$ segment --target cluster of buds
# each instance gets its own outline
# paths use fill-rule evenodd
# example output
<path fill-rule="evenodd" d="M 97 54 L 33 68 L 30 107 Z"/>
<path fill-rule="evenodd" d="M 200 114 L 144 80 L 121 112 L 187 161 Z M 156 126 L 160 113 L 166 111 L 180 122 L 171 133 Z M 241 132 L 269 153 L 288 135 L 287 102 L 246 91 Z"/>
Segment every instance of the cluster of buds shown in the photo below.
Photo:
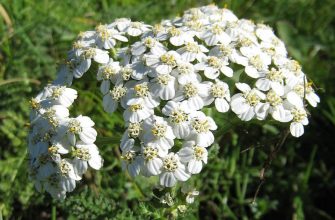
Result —
<path fill-rule="evenodd" d="M 126 128 L 121 140 L 122 162 L 123 167 L 133 177 L 140 175 L 148 177 L 157 176 L 162 187 L 174 187 L 178 181 L 186 181 L 194 174 L 199 174 L 207 161 L 208 149 L 215 141 L 213 133 L 217 128 L 215 121 L 205 110 L 211 108 L 223 114 L 231 110 L 243 121 L 272 119 L 284 123 L 288 123 L 292 136 L 299 137 L 304 133 L 304 127 L 308 122 L 305 99 L 314 108 L 320 101 L 297 61 L 289 58 L 284 43 L 276 36 L 271 28 L 263 24 L 256 24 L 249 20 L 239 19 L 229 10 L 211 5 L 187 10 L 183 16 L 170 20 L 164 20 L 159 24 L 153 26 L 140 22 L 134 22 L 127 18 L 117 19 L 113 23 L 97 26 L 95 30 L 81 33 L 69 52 L 66 64 L 62 65 L 53 86 L 49 86 L 32 102 L 34 123 L 38 131 L 33 130 L 31 143 L 38 144 L 37 151 L 31 150 L 32 171 L 41 170 L 41 159 L 35 155 L 42 155 L 52 162 L 49 166 L 57 170 L 57 176 L 62 177 L 60 181 L 71 180 L 73 184 L 87 168 L 87 163 L 80 171 L 75 162 L 88 161 L 93 168 L 99 169 L 97 162 L 76 157 L 79 153 L 71 153 L 72 157 L 61 159 L 59 155 L 84 149 L 90 150 L 90 158 L 100 158 L 97 149 L 93 143 L 96 135 L 92 128 L 93 122 L 86 117 L 68 119 L 67 105 L 71 104 L 77 95 L 74 90 L 64 87 L 71 85 L 74 78 L 79 78 L 90 69 L 92 60 L 98 64 L 97 80 L 101 82 L 100 90 L 103 97 L 103 107 L 106 112 L 112 113 L 118 110 L 122 112 Z M 57 119 L 55 126 L 48 115 L 49 103 L 53 104 L 52 108 L 54 113 L 52 119 Z M 60 89 L 64 92 L 55 98 L 53 94 Z M 50 150 L 50 146 L 59 146 L 57 151 Z M 50 179 L 54 176 L 50 175 L 42 178 Z M 62 110 L 61 117 L 56 114 Z M 44 188 L 51 189 L 47 183 Z M 75 142 L 78 134 L 80 141 Z M 33 141 L 36 135 L 39 141 Z M 68 177 L 74 173 L 74 178 Z M 65 163 L 67 168 L 62 170 Z"/>

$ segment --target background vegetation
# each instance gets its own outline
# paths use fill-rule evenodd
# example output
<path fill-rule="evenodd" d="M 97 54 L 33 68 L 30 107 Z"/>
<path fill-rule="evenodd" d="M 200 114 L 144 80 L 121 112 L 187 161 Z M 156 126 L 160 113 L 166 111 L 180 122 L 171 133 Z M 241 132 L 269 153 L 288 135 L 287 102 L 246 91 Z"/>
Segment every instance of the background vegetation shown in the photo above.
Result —
<path fill-rule="evenodd" d="M 254 122 L 232 130 L 229 126 L 233 121 L 222 118 L 219 123 L 225 129 L 216 135 L 220 140 L 218 145 L 211 148 L 209 163 L 201 174 L 192 180 L 199 188 L 201 195 L 182 217 L 189 219 L 304 219 L 334 219 L 335 181 L 334 167 L 335 95 L 334 73 L 335 65 L 335 0 L 229 0 L 215 2 L 221 7 L 225 5 L 239 16 L 272 25 L 279 36 L 285 41 L 291 56 L 301 62 L 304 71 L 314 82 L 322 101 L 319 107 L 311 110 L 310 124 L 302 138 L 297 139 L 289 137 L 278 153 L 275 147 L 279 133 L 278 128 L 273 125 L 260 126 Z M 0 0 L 0 219 L 136 219 L 162 219 L 161 210 L 148 206 L 135 184 L 121 171 L 119 158 L 118 143 L 100 143 L 99 147 L 105 160 L 105 166 L 100 172 L 88 173 L 83 182 L 64 202 L 53 201 L 49 195 L 37 193 L 28 178 L 27 172 L 26 141 L 29 110 L 28 99 L 54 78 L 58 63 L 66 56 L 66 52 L 79 32 L 90 29 L 100 23 L 109 23 L 118 17 L 128 17 L 154 24 L 164 18 L 170 18 L 182 13 L 185 9 L 210 3 L 210 1 L 184 0 L 149 1 L 127 0 L 76 1 L 70 0 L 55 1 L 45 0 Z M 117 128 L 122 126 L 120 116 L 116 115 L 111 117 L 101 110 L 101 98 L 96 91 L 97 85 L 95 81 L 82 79 L 74 85 L 81 90 L 80 103 L 77 110 L 84 114 L 93 115 L 99 134 L 103 136 L 119 136 Z M 252 201 L 260 181 L 259 174 L 264 164 L 269 167 L 265 173 L 265 179 L 255 204 Z M 134 179 L 148 194 L 150 189 L 144 179 Z M 95 79 L 94 75 L 86 77 Z"/>

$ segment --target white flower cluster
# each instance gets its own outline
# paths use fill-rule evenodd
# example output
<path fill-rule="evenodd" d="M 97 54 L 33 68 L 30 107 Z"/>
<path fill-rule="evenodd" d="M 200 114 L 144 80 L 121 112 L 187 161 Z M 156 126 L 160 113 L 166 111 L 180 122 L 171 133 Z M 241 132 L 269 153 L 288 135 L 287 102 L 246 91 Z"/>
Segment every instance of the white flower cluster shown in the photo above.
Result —
<path fill-rule="evenodd" d="M 72 192 L 76 185 L 76 181 L 81 180 L 82 176 L 87 170 L 89 166 L 95 169 L 100 169 L 103 162 L 97 147 L 94 143 L 96 139 L 97 133 L 93 128 L 94 122 L 87 116 L 79 116 L 75 118 L 69 117 L 69 108 L 77 97 L 77 91 L 60 85 L 49 85 L 36 97 L 30 100 L 32 110 L 30 115 L 31 125 L 31 130 L 28 138 L 29 140 L 28 150 L 30 163 L 30 177 L 34 180 L 36 188 L 40 191 L 45 190 L 50 193 L 53 197 L 61 199 L 65 198 L 67 192 Z"/>
<path fill-rule="evenodd" d="M 103 95 L 103 108 L 108 112 L 122 111 L 126 127 L 121 143 L 123 166 L 133 177 L 140 174 L 146 176 L 158 176 L 161 186 L 172 187 L 179 181 L 187 181 L 192 174 L 198 174 L 207 162 L 207 148 L 214 143 L 213 131 L 217 129 L 217 125 L 211 117 L 205 114 L 204 108 L 214 108 L 222 114 L 231 110 L 244 122 L 252 119 L 263 120 L 269 117 L 279 122 L 289 123 L 292 136 L 299 137 L 304 133 L 304 127 L 308 122 L 305 100 L 313 107 L 320 101 L 297 61 L 288 57 L 284 43 L 276 37 L 272 29 L 264 24 L 256 24 L 249 20 L 239 19 L 229 10 L 211 5 L 187 10 L 182 17 L 162 21 L 159 25 L 152 26 L 125 18 L 119 19 L 110 24 L 97 26 L 95 30 L 81 33 L 69 53 L 66 64 L 61 67 L 55 84 L 71 85 L 73 78 L 79 78 L 89 70 L 93 60 L 98 64 L 97 80 L 101 82 L 100 90 Z M 64 120 L 68 114 L 66 107 L 73 101 L 76 95 L 70 88 L 52 86 L 46 90 L 63 89 L 64 103 L 50 95 L 40 95 L 32 105 L 44 110 L 38 114 L 37 119 L 42 121 L 34 124 L 49 124 L 49 130 L 35 128 L 38 134 L 57 135 L 46 143 L 41 135 L 37 135 L 42 141 L 34 141 L 48 150 L 31 154 L 46 155 L 50 162 L 50 144 L 57 147 L 56 156 L 72 150 L 64 146 L 64 135 L 75 153 L 79 149 L 87 149 L 91 158 L 98 158 L 98 153 L 93 142 L 96 134 L 92 128 L 93 122 L 86 118 Z M 80 153 L 76 153 L 68 159 L 52 159 L 61 171 L 59 176 L 68 180 L 79 180 L 77 173 L 87 169 L 87 163 L 81 171 L 71 158 Z M 52 109 L 54 113 L 51 119 L 57 119 L 60 129 L 56 132 L 49 116 L 45 117 L 48 107 L 43 105 L 44 98 L 53 104 Z M 42 166 L 39 157 L 31 162 Z M 79 147 L 73 134 L 78 134 L 80 139 Z M 60 169 L 66 164 L 66 172 Z"/>

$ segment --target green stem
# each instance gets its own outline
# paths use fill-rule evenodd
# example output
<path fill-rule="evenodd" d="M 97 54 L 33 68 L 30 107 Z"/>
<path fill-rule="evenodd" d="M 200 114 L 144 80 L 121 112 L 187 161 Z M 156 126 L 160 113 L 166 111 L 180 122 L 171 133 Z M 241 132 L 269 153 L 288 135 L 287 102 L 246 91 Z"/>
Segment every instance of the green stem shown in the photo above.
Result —
<path fill-rule="evenodd" d="M 56 207 L 53 203 L 51 213 L 51 218 L 52 220 L 56 220 Z"/>
<path fill-rule="evenodd" d="M 115 143 L 119 143 L 119 142 L 121 138 L 119 136 L 115 136 L 113 137 L 98 137 L 96 141 L 96 144 L 99 145 L 104 144 Z"/>
<path fill-rule="evenodd" d="M 33 79 L 19 78 L 15 78 L 11 79 L 0 81 L 0 86 L 1 86 L 12 83 L 21 82 L 31 83 L 33 84 L 40 85 L 41 82 L 38 80 Z"/>

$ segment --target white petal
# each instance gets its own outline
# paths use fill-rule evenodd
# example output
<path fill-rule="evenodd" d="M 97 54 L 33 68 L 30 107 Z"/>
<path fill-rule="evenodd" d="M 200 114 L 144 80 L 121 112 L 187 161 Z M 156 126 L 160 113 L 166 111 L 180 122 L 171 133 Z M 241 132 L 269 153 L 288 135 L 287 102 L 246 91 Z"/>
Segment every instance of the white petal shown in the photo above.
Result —
<path fill-rule="evenodd" d="M 269 80 L 265 78 L 261 78 L 257 80 L 256 83 L 256 87 L 261 90 L 264 91 L 268 91 L 270 88 L 270 84 L 271 86 L 270 80 Z"/>
<path fill-rule="evenodd" d="M 303 107 L 303 101 L 301 97 L 297 94 L 294 92 L 289 92 L 287 95 L 287 100 L 293 105 L 297 107 Z"/>
<path fill-rule="evenodd" d="M 228 103 L 225 99 L 221 98 L 216 98 L 215 101 L 215 106 L 218 112 L 227 112 L 229 109 L 229 105 Z"/>
<path fill-rule="evenodd" d="M 245 69 L 246 74 L 251 77 L 253 78 L 257 78 L 260 77 L 260 74 L 257 69 L 251 66 L 246 66 Z"/>
<path fill-rule="evenodd" d="M 104 52 L 100 51 L 94 56 L 94 61 L 95 61 L 102 64 L 108 63 L 109 59 L 110 59 L 108 55 L 108 52 L 102 51 Z"/>
<path fill-rule="evenodd" d="M 252 119 L 255 115 L 255 112 L 253 107 L 249 107 L 248 111 L 245 112 L 239 115 L 240 119 L 244 121 L 248 121 Z"/>
<path fill-rule="evenodd" d="M 251 90 L 250 86 L 248 84 L 244 83 L 237 83 L 235 84 L 238 89 L 243 92 L 247 92 Z"/>
<path fill-rule="evenodd" d="M 184 165 L 182 165 L 182 167 L 178 167 L 177 170 L 175 170 L 174 174 L 177 180 L 181 181 L 185 181 L 189 179 L 190 178 L 190 174 L 185 171 Z M 180 163 L 179 166 L 181 166 L 181 165 Z"/>
<path fill-rule="evenodd" d="M 167 187 L 171 187 L 175 185 L 177 181 L 177 180 L 174 175 L 173 173 L 169 172 L 165 172 L 160 175 L 160 184 Z"/>
<path fill-rule="evenodd" d="M 194 151 L 192 147 L 183 147 L 178 153 L 179 158 L 180 156 L 180 160 L 182 163 L 186 163 L 188 162 L 194 158 Z"/>
<path fill-rule="evenodd" d="M 147 168 L 149 172 L 153 175 L 157 175 L 161 173 L 161 169 L 163 165 L 163 163 L 161 159 L 157 158 L 153 158 L 153 159 L 148 161 L 147 164 Z"/>
<path fill-rule="evenodd" d="M 95 142 L 97 134 L 96 130 L 90 127 L 85 127 L 87 128 L 83 128 L 83 131 L 79 133 L 79 136 L 82 141 L 87 144 L 91 144 Z"/>
<path fill-rule="evenodd" d="M 100 90 L 102 94 L 105 94 L 109 91 L 110 87 L 110 81 L 108 80 L 103 80 L 100 87 Z"/>
<path fill-rule="evenodd" d="M 188 163 L 188 171 L 193 174 L 197 174 L 201 172 L 199 171 L 201 171 L 203 166 L 202 161 L 199 161 L 194 159 L 192 160 Z"/>
<path fill-rule="evenodd" d="M 88 162 L 90 166 L 91 167 L 96 170 L 98 170 L 102 167 L 103 163 L 103 160 L 99 154 L 91 154 L 91 158 Z"/>
<path fill-rule="evenodd" d="M 228 77 L 232 77 L 233 75 L 233 70 L 230 68 L 226 66 L 222 66 L 224 67 L 220 67 L 222 68 L 220 69 L 222 73 Z"/>
<path fill-rule="evenodd" d="M 304 132 L 304 128 L 302 124 L 297 122 L 292 122 L 294 123 L 291 123 L 290 127 L 290 131 L 292 135 L 292 136 L 296 137 L 300 137 Z"/>

